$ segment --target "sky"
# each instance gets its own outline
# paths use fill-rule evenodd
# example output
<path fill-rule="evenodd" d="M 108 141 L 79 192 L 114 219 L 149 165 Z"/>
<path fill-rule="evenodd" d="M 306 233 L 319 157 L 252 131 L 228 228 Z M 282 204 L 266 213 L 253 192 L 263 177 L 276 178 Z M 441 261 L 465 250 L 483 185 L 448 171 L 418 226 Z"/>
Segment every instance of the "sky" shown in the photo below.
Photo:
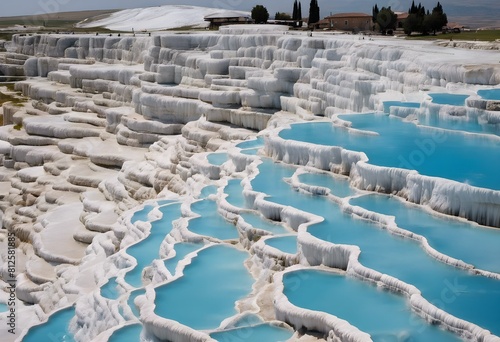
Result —
<path fill-rule="evenodd" d="M 293 0 L 277 0 L 271 1 L 253 0 L 141 0 L 24 0 L 6 1 L 2 0 L 0 7 L 0 17 L 8 16 L 40 14 L 71 11 L 98 9 L 118 9 L 180 4 L 249 11 L 254 5 L 259 4 L 266 6 L 272 18 L 275 12 L 291 12 L 293 7 Z M 445 12 L 452 21 L 466 17 L 471 17 L 479 19 L 489 18 L 499 20 L 500 25 L 500 0 L 440 0 Z M 394 11 L 407 11 L 411 4 L 411 0 L 356 0 L 346 1 L 318 0 L 322 18 L 332 13 L 347 12 L 359 12 L 370 13 L 375 2 L 379 8 L 391 6 Z M 416 0 L 417 5 L 420 1 L 427 9 L 431 9 L 436 5 L 438 0 Z M 308 16 L 309 0 L 301 0 L 303 16 Z"/>

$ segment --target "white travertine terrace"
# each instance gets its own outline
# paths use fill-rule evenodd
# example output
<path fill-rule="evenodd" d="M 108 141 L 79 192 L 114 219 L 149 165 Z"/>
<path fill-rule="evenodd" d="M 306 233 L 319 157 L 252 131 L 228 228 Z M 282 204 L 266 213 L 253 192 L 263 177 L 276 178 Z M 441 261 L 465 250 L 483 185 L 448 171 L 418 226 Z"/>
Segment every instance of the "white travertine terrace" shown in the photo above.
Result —
<path fill-rule="evenodd" d="M 265 136 L 264 154 L 276 160 L 349 175 L 351 184 L 363 190 L 391 193 L 446 214 L 451 214 L 496 227 L 500 226 L 500 192 L 420 175 L 413 171 L 370 165 L 363 153 L 284 140 L 278 136 L 278 129 L 297 121 L 336 120 L 336 114 L 380 110 L 385 99 L 422 99 L 425 92 L 434 89 L 471 92 L 500 83 L 500 69 L 497 52 L 440 47 L 429 42 L 418 43 L 395 39 L 360 40 L 358 36 L 343 36 L 272 33 L 265 27 L 256 32 L 244 27 L 222 29 L 222 33 L 155 34 L 151 36 L 15 35 L 9 58 L 24 61 L 23 73 L 30 78 L 15 85 L 30 101 L 21 107 L 4 104 L 4 126 L 0 128 L 0 222 L 18 237 L 18 296 L 23 302 L 17 308 L 24 318 L 19 330 L 45 320 L 54 310 L 76 302 L 78 325 L 87 327 L 76 335 L 77 340 L 105 340 L 116 326 L 126 324 L 116 305 L 107 303 L 98 293 L 105 278 L 123 276 L 125 268 L 132 266 L 131 258 L 119 250 L 147 236 L 150 223 L 130 223 L 133 212 L 141 205 L 165 198 L 191 203 L 204 185 L 224 183 L 229 177 L 244 178 L 244 195 L 263 216 L 284 222 L 298 232 L 299 256 L 280 256 L 262 241 L 252 241 L 254 236 L 265 236 L 239 219 L 239 209 L 217 197 L 220 212 L 229 219 L 238 221 L 239 244 L 255 253 L 253 273 L 269 282 L 274 274 L 275 292 L 269 296 L 269 286 L 257 286 L 247 306 L 255 310 L 264 307 L 259 298 L 274 296 L 276 317 L 293 325 L 321 331 L 332 340 L 367 341 L 369 336 L 341 319 L 293 307 L 282 293 L 282 268 L 301 262 L 291 269 L 319 265 L 338 268 L 406 294 L 411 306 L 422 316 L 477 341 L 499 341 L 497 337 L 471 323 L 459 320 L 427 302 L 415 287 L 361 266 L 357 259 L 360 252 L 358 247 L 335 245 L 312 237 L 305 228 L 320 217 L 266 201 L 265 194 L 253 192 L 249 179 L 255 174 L 259 156 L 242 155 L 234 144 L 261 134 Z M 154 286 L 172 276 L 156 264 L 150 268 L 146 295 L 136 298 L 141 314 L 140 320 L 158 339 L 210 341 L 209 335 L 156 316 L 153 311 Z M 500 122 L 494 103 L 471 97 L 464 111 L 451 113 L 423 101 L 422 114 L 475 116 L 492 123 Z M 164 245 L 176 240 L 197 241 L 204 239 L 187 231 L 185 218 L 176 222 Z M 207 163 L 206 154 L 218 150 L 227 151 L 230 161 L 219 167 Z M 422 238 L 423 249 L 441 261 L 466 269 L 472 267 L 434 251 Z M 408 109 L 393 109 L 393 114 L 406 117 Z M 364 217 L 369 214 L 353 207 L 347 210 Z M 380 217 L 373 218 L 393 230 L 397 229 Z M 304 190 L 324 194 L 322 188 Z M 6 240 L 6 230 L 1 230 L 0 240 Z M 122 282 L 123 291 L 130 291 L 130 286 Z M 0 274 L 7 274 L 3 263 Z"/>

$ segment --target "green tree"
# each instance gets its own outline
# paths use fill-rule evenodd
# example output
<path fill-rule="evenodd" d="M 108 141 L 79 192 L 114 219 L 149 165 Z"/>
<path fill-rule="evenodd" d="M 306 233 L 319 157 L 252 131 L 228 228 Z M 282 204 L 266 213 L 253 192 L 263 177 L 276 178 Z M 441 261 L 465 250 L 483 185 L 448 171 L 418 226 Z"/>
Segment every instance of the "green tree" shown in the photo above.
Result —
<path fill-rule="evenodd" d="M 292 20 L 296 21 L 295 26 L 302 26 L 302 17 L 301 2 L 296 0 L 295 0 L 293 10 Z"/>
<path fill-rule="evenodd" d="M 375 23 L 377 22 L 377 18 L 379 11 L 378 5 L 376 3 L 372 9 L 372 22 Z"/>
<path fill-rule="evenodd" d="M 275 16 L 275 20 L 290 20 L 293 18 L 290 15 L 286 13 L 276 12 Z"/>
<path fill-rule="evenodd" d="M 396 28 L 397 20 L 397 15 L 392 11 L 390 6 L 386 8 L 384 7 L 382 8 L 377 15 L 377 23 L 379 26 L 382 33 L 382 34 L 386 34 L 389 30 L 393 30 Z"/>
<path fill-rule="evenodd" d="M 254 6 L 251 12 L 251 16 L 254 21 L 258 24 L 261 23 L 266 23 L 269 18 L 269 14 L 267 8 L 262 5 L 258 5 Z"/>
<path fill-rule="evenodd" d="M 310 4 L 309 15 L 309 22 L 308 20 L 309 25 L 313 25 L 319 21 L 320 19 L 320 11 L 317 0 L 311 0 Z"/>
<path fill-rule="evenodd" d="M 298 7 L 297 16 L 296 20 L 298 21 L 297 26 L 300 27 L 301 27 L 303 22 L 302 19 L 303 18 L 302 15 L 301 3 L 299 0 Z"/>
<path fill-rule="evenodd" d="M 413 13 L 411 13 L 406 19 L 403 24 L 403 29 L 405 34 L 409 35 L 413 32 L 415 32 L 419 31 L 422 23 L 418 15 Z"/>
<path fill-rule="evenodd" d="M 417 7 L 414 2 L 414 0 L 408 12 L 409 14 L 408 18 L 404 21 L 403 27 L 405 34 L 409 35 L 413 32 L 421 32 L 423 33 L 427 31 L 424 25 L 424 20 L 426 15 L 424 6 L 419 3 Z"/>
<path fill-rule="evenodd" d="M 424 23 L 424 27 L 426 27 L 428 31 L 432 31 L 435 35 L 437 31 L 442 31 L 442 28 L 448 24 L 447 16 L 444 12 L 441 4 L 438 1 L 437 6 L 433 8 L 432 13 L 428 14 L 424 20 L 425 24 Z"/>
<path fill-rule="evenodd" d="M 373 22 L 372 30 L 374 31 L 376 30 L 377 18 L 379 11 L 378 5 L 376 3 L 372 9 L 372 24 Z"/>
<path fill-rule="evenodd" d="M 409 10 L 409 15 L 405 22 L 403 27 L 405 34 L 409 35 L 413 32 L 419 32 L 425 35 L 431 32 L 435 33 L 441 30 L 448 23 L 446 14 L 444 12 L 442 6 L 438 1 L 437 5 L 433 9 L 431 13 L 427 10 L 427 14 L 424 7 L 420 3 L 416 7 L 413 1 L 413 3 Z"/>

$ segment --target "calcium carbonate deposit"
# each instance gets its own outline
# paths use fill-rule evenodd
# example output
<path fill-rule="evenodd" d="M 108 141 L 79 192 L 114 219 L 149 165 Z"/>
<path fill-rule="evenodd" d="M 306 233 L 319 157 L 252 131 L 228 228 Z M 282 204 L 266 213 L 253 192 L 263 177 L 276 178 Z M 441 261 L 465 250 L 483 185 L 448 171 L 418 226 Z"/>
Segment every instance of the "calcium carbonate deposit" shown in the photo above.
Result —
<path fill-rule="evenodd" d="M 0 249 L 1 259 L 0 326 L 2 341 L 317 341 L 500 341 L 500 230 L 500 86 L 499 51 L 470 49 L 399 39 L 272 30 L 257 26 L 226 27 L 220 32 L 90 35 L 71 34 L 15 35 L 0 69 L 4 75 L 27 76 L 13 87 L 28 100 L 23 104 L 4 103 L 0 133 Z M 436 172 L 431 167 L 442 161 Z"/>

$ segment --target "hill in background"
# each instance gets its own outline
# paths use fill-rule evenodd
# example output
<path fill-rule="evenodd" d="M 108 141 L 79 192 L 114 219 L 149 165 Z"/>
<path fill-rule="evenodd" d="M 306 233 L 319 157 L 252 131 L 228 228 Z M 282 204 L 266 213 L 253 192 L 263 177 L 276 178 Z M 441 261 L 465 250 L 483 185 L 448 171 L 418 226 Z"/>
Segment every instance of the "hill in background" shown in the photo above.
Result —
<path fill-rule="evenodd" d="M 10 26 L 20 25 L 21 26 L 36 26 L 57 27 L 66 27 L 74 25 L 79 22 L 91 17 L 94 18 L 104 18 L 113 13 L 120 10 L 92 10 L 90 11 L 63 12 L 29 16 L 0 17 L 0 27 L 6 28 Z"/>

